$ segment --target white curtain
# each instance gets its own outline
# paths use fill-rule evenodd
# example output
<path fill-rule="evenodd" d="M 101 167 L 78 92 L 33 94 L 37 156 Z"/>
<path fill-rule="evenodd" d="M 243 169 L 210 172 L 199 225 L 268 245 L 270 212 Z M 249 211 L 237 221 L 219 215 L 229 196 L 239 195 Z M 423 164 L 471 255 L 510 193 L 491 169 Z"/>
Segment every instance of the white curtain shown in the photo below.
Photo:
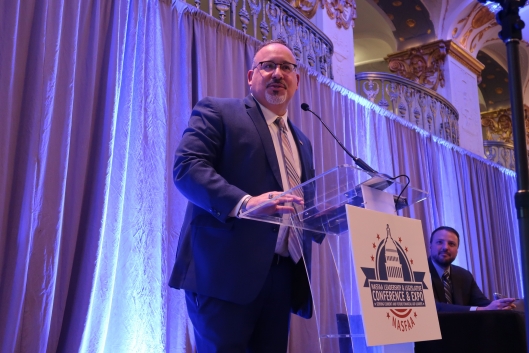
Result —
<path fill-rule="evenodd" d="M 80 1 L 29 0 L 0 2 L 0 195 L 0 352 L 193 352 L 193 337 L 182 292 L 167 288 L 186 202 L 172 184 L 173 153 L 195 102 L 206 95 L 242 97 L 248 93 L 246 77 L 257 41 L 178 1 L 172 4 L 155 0 Z M 450 225 L 461 231 L 462 241 L 458 263 L 472 271 L 487 296 L 495 291 L 521 297 L 520 251 L 513 196 L 516 191 L 514 174 L 413 127 L 327 79 L 301 68 L 301 84 L 288 113 L 314 143 L 317 173 L 351 161 L 314 118 L 300 109 L 301 102 L 308 102 L 353 153 L 386 174 L 409 174 L 413 186 L 429 191 L 429 198 L 404 213 L 422 220 L 426 242 L 432 229 L 439 225 Z M 291 352 L 310 352 L 313 335 L 302 320 L 293 320 Z M 315 246 L 315 258 L 327 261 Z"/>

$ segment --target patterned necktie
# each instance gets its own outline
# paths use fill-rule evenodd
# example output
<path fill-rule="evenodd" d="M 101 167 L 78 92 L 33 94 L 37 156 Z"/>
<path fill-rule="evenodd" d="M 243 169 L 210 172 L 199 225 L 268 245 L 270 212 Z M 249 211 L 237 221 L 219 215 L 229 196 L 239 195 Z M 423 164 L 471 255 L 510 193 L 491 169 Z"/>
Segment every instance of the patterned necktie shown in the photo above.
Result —
<path fill-rule="evenodd" d="M 453 304 L 452 299 L 452 289 L 451 285 L 450 274 L 448 270 L 444 272 L 442 278 L 444 289 L 445 297 L 448 304 Z"/>
<path fill-rule="evenodd" d="M 281 149 L 285 166 L 285 171 L 287 175 L 288 184 L 287 188 L 292 188 L 300 184 L 300 178 L 294 166 L 294 161 L 292 148 L 288 138 L 285 121 L 281 117 L 277 117 L 275 123 L 279 128 L 278 137 L 281 144 Z M 291 257 L 296 264 L 302 256 L 302 233 L 301 229 L 291 227 L 288 231 L 288 250 Z M 300 187 L 294 190 L 294 195 L 303 198 L 303 192 Z M 293 203 L 294 208 L 300 207 L 297 204 Z M 293 215 L 297 218 L 297 213 Z"/>

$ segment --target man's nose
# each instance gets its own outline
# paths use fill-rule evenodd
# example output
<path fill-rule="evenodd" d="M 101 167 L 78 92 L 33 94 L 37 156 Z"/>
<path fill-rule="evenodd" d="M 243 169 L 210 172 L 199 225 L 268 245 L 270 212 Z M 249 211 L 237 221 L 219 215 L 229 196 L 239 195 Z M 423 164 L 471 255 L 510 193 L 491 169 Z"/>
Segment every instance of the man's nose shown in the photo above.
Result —
<path fill-rule="evenodd" d="M 282 77 L 283 75 L 283 71 L 282 73 L 281 67 L 280 65 L 276 65 L 275 69 L 272 72 L 272 76 L 275 77 Z"/>

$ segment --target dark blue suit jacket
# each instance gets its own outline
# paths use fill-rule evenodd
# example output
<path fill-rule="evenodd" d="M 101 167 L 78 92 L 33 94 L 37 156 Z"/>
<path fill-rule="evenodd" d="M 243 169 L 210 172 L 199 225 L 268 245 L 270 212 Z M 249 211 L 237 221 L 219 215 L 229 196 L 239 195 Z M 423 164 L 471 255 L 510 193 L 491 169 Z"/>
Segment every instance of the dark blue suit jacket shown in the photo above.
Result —
<path fill-rule="evenodd" d="M 272 224 L 227 216 L 245 194 L 256 196 L 266 192 L 283 190 L 278 162 L 269 129 L 257 103 L 251 95 L 243 99 L 204 98 L 195 106 L 187 128 L 176 151 L 173 175 L 176 187 L 189 201 L 179 239 L 176 260 L 169 283 L 171 287 L 178 288 L 244 305 L 256 298 L 264 283 L 273 259 L 279 226 Z M 301 260 L 296 266 L 294 279 L 293 312 L 310 318 L 312 304 L 307 274 Z M 302 171 L 301 182 L 314 178 L 312 147 L 307 137 L 288 120 L 300 155 Z M 310 258 L 311 240 L 305 237 L 304 244 L 305 261 L 310 269 Z"/>
<path fill-rule="evenodd" d="M 429 256 L 428 260 L 436 306 L 438 312 L 456 312 L 469 311 L 472 306 L 488 306 L 491 302 L 483 293 L 477 285 L 472 274 L 465 269 L 455 265 L 451 265 L 450 272 L 450 277 L 452 282 L 453 300 L 453 304 L 447 304 L 447 303 L 444 293 L 444 287 L 441 279 L 438 274 L 436 269 L 433 264 L 431 259 Z"/>

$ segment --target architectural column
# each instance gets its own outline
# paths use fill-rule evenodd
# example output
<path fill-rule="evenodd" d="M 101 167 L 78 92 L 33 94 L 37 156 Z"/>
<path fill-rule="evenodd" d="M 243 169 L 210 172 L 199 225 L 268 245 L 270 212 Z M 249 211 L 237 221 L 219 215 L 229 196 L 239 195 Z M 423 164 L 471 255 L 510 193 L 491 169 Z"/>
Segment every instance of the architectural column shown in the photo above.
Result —
<path fill-rule="evenodd" d="M 323 0 L 325 9 L 319 9 L 311 20 L 320 29 L 330 38 L 334 46 L 334 54 L 332 58 L 332 62 L 334 81 L 355 93 L 356 91 L 354 55 L 354 49 L 353 32 L 354 20 L 356 17 L 356 6 L 354 1 L 349 0 L 344 2 L 344 6 L 340 9 L 347 11 L 341 12 L 334 8 L 330 2 Z"/>
<path fill-rule="evenodd" d="M 460 147 L 470 151 L 480 156 L 485 157 L 484 150 L 479 101 L 479 90 L 478 85 L 481 80 L 481 72 L 485 66 L 482 63 L 471 55 L 454 41 L 446 41 L 447 55 L 444 65 L 444 70 L 446 83 L 444 87 L 437 91 L 445 97 L 455 106 L 459 113 L 459 125 Z"/>

